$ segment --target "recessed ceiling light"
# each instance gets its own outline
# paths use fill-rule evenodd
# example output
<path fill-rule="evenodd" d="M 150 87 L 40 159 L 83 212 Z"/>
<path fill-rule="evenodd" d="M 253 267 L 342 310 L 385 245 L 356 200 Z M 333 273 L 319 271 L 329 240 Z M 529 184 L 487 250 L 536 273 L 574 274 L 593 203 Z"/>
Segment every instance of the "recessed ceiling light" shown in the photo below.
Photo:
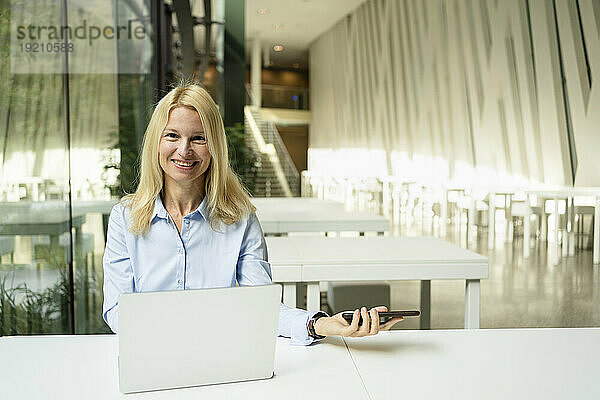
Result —
<path fill-rule="evenodd" d="M 294 62 L 292 65 L 292 67 L 298 69 L 300 66 L 301 65 L 297 62 Z"/>
<path fill-rule="evenodd" d="M 257 10 L 257 14 L 260 15 L 265 15 L 269 13 L 269 10 L 264 8 L 261 8 Z"/>
<path fill-rule="evenodd" d="M 280 52 L 284 50 L 284 46 L 278 44 L 273 46 L 273 50 L 276 52 Z"/>
<path fill-rule="evenodd" d="M 282 24 L 274 24 L 273 26 L 272 24 L 272 28 L 276 31 L 280 31 L 279 30 L 283 29 L 284 25 Z"/>

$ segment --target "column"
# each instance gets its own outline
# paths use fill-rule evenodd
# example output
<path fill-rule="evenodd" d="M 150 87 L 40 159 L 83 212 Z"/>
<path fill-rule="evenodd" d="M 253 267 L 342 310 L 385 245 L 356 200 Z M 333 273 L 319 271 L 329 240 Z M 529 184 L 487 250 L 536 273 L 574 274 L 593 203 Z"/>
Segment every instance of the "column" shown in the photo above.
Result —
<path fill-rule="evenodd" d="M 495 195 L 494 191 L 489 193 L 488 226 L 488 249 L 493 249 L 495 242 Z"/>
<path fill-rule="evenodd" d="M 252 42 L 251 59 L 251 89 L 252 105 L 260 108 L 262 103 L 261 94 L 261 73 L 262 69 L 261 56 L 261 42 L 259 38 L 254 38 Z"/>
<path fill-rule="evenodd" d="M 526 193 L 525 204 L 524 226 L 523 241 L 523 255 L 525 260 L 529 257 L 530 245 L 530 238 L 531 234 L 530 233 L 531 211 L 531 203 L 529 194 Z"/>

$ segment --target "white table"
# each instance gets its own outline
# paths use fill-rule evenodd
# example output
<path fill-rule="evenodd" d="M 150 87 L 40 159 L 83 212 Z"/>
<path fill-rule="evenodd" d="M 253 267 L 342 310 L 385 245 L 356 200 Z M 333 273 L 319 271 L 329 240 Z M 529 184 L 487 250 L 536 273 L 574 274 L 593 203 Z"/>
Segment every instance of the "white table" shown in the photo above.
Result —
<path fill-rule="evenodd" d="M 68 202 L 56 200 L 40 201 L 0 202 L 0 235 L 14 236 L 19 235 L 48 235 L 53 246 L 58 245 L 59 236 L 69 230 L 69 217 Z M 104 235 L 106 236 L 109 215 L 112 208 L 119 200 L 108 200 L 104 201 L 72 201 L 71 225 L 75 230 L 75 237 L 76 243 L 80 243 L 81 237 L 81 227 L 86 220 L 86 214 L 93 213 L 100 213 L 103 217 Z M 81 245 L 77 244 L 76 249 Z"/>
<path fill-rule="evenodd" d="M 366 338 L 345 338 L 354 362 L 372 400 L 401 399 L 451 399 L 472 400 L 541 399 L 547 400 L 578 399 L 600 399 L 600 381 L 598 377 L 600 354 L 600 328 L 559 328 L 552 329 L 435 330 L 431 331 L 393 331 Z"/>
<path fill-rule="evenodd" d="M 270 237 L 266 239 L 274 282 L 283 282 L 284 290 L 284 303 L 295 307 L 295 286 L 290 282 L 307 282 L 307 309 L 317 311 L 320 307 L 319 281 L 354 281 L 421 280 L 421 328 L 429 328 L 430 312 L 430 281 L 434 279 L 455 279 L 466 280 L 465 295 L 465 328 L 478 328 L 480 308 L 480 279 L 488 278 L 488 261 L 486 257 L 439 239 L 431 237 L 368 237 L 340 238 L 294 236 L 290 237 Z M 300 275 L 301 280 L 297 281 L 290 279 L 292 275 Z"/>
<path fill-rule="evenodd" d="M 321 210 L 297 212 L 287 212 L 283 210 L 271 210 L 269 211 L 257 210 L 257 215 L 265 234 L 285 234 L 291 232 L 340 232 L 345 231 L 368 232 L 378 232 L 380 234 L 389 230 L 389 220 L 382 216 L 375 214 L 364 212 L 350 212 L 342 210 Z"/>
<path fill-rule="evenodd" d="M 494 189 L 488 191 L 488 198 L 489 202 L 488 213 L 488 248 L 492 250 L 495 246 L 495 225 L 496 203 L 496 196 L 503 196 L 503 206 L 505 214 L 505 242 L 509 242 L 512 237 L 511 227 L 512 225 L 512 206 L 513 196 L 517 193 L 517 189 Z"/>
<path fill-rule="evenodd" d="M 346 211 L 343 204 L 335 201 L 312 198 L 251 198 L 257 209 L 257 215 L 265 234 L 286 234 L 290 232 L 340 232 L 344 231 L 373 232 L 382 233 L 389 230 L 389 220 L 383 216 L 366 212 L 352 212 Z"/>
<path fill-rule="evenodd" d="M 275 362 L 275 375 L 272 379 L 123 395 L 118 390 L 118 341 L 116 335 L 67 336 L 0 337 L 0 392 L 2 399 L 19 400 L 42 399 L 46 400 L 79 399 L 92 400 L 133 399 L 277 399 L 337 398 L 368 400 L 368 396 L 341 337 L 324 339 L 327 344 L 315 346 L 291 346 L 288 339 L 278 338 Z"/>
<path fill-rule="evenodd" d="M 271 210 L 278 210 L 281 212 L 299 212 L 321 210 L 344 210 L 344 204 L 340 202 L 309 197 L 252 197 L 251 201 L 258 210 L 267 212 Z"/>
<path fill-rule="evenodd" d="M 600 264 L 600 188 L 584 188 L 566 187 L 555 189 L 546 190 L 548 189 L 525 190 L 526 196 L 526 211 L 524 221 L 524 238 L 523 251 L 524 258 L 528 258 L 530 247 L 530 235 L 531 195 L 547 199 L 554 199 L 554 209 L 553 216 L 555 229 L 553 233 L 553 240 L 549 240 L 551 262 L 555 265 L 560 261 L 560 255 L 558 241 L 559 234 L 558 229 L 559 214 L 558 209 L 558 200 L 567 200 L 567 209 L 569 209 L 569 204 L 575 196 L 590 197 L 594 197 L 594 212 L 593 264 Z M 573 242 L 573 237 L 567 234 L 564 239 L 563 248 L 563 255 L 573 254 L 575 249 L 572 242 L 569 246 L 569 241 Z M 569 211 L 567 219 L 571 221 L 571 227 L 574 221 L 573 209 Z"/>
<path fill-rule="evenodd" d="M 600 381 L 596 378 L 600 356 L 600 329 L 596 328 L 552 329 L 441 330 L 427 331 L 392 331 L 365 338 L 327 338 L 318 344 L 306 347 L 289 346 L 287 339 L 279 338 L 276 353 L 274 379 L 123 395 L 118 390 L 117 354 L 118 346 L 116 335 L 62 336 L 29 336 L 0 338 L 0 385 L 3 398 L 12 400 L 31 399 L 70 399 L 107 400 L 123 398 L 136 399 L 315 399 L 386 400 L 399 398 L 434 399 L 542 399 L 549 400 L 560 399 L 597 400 L 600 396 Z"/>

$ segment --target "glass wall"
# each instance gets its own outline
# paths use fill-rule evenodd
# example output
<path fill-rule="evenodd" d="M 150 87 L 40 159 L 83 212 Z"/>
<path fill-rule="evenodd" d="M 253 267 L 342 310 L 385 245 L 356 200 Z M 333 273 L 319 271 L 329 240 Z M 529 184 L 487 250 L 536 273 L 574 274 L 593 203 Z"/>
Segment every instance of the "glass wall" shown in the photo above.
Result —
<path fill-rule="evenodd" d="M 216 99 L 223 94 L 224 0 L 190 1 L 117 0 L 109 1 L 69 0 L 0 0 L 0 335 L 69 333 L 86 334 L 110 332 L 102 319 L 103 281 L 102 260 L 110 211 L 122 195 L 135 191 L 138 157 L 143 135 L 154 105 L 165 93 L 170 84 L 183 78 L 200 80 Z"/>
<path fill-rule="evenodd" d="M 0 335 L 60 333 L 101 333 L 110 331 L 102 319 L 102 260 L 109 212 L 125 190 L 132 191 L 139 145 L 157 93 L 154 70 L 153 11 L 156 2 L 140 0 L 106 2 L 90 1 L 0 1 L 0 189 Z M 72 28 L 71 36 L 66 32 L 61 38 L 60 27 Z M 39 53 L 58 50 L 47 59 Z M 50 36 L 51 27 L 57 28 L 58 36 Z M 120 29 L 121 37 L 112 39 Z"/>

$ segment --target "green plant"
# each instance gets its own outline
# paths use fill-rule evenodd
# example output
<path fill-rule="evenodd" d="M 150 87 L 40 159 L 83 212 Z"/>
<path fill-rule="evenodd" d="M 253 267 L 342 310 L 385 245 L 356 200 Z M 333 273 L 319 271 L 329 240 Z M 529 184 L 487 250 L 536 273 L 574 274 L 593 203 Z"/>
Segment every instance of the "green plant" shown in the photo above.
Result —
<path fill-rule="evenodd" d="M 229 153 L 229 160 L 232 168 L 240 178 L 240 179 L 252 195 L 255 191 L 259 167 L 259 156 L 247 146 L 243 125 L 240 123 L 225 128 Z"/>

